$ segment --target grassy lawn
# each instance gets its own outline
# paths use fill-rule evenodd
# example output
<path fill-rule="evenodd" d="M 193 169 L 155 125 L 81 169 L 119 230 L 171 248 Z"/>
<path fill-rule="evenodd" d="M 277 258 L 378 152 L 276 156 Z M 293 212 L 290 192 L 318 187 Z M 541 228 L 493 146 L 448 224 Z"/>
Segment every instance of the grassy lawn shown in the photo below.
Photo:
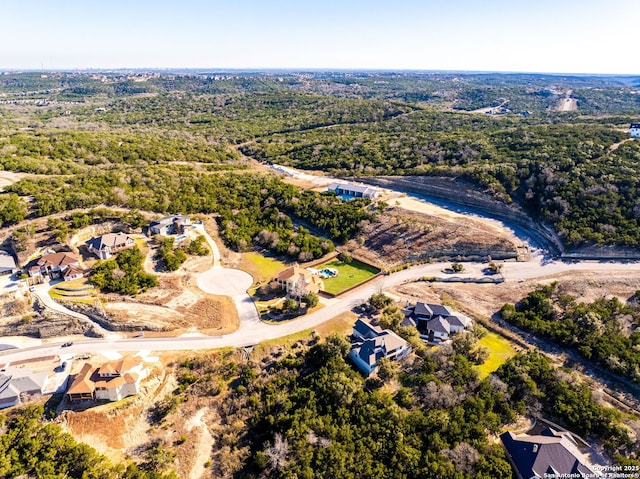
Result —
<path fill-rule="evenodd" d="M 487 334 L 479 340 L 478 344 L 483 347 L 487 348 L 489 351 L 489 356 L 484 364 L 477 366 L 481 379 L 486 377 L 497 369 L 510 358 L 516 354 L 516 351 L 508 340 L 497 334 L 492 332 L 487 332 Z"/>
<path fill-rule="evenodd" d="M 250 274 L 251 274 L 255 282 L 259 282 L 268 281 L 275 277 L 279 272 L 288 267 L 288 265 L 276 259 L 269 257 L 267 257 L 257 252 L 248 252 L 242 254 L 238 269 L 245 271 Z"/>
<path fill-rule="evenodd" d="M 346 264 L 338 260 L 334 260 L 314 267 L 315 269 L 320 270 L 324 268 L 334 268 L 338 270 L 338 275 L 333 278 L 323 279 L 325 287 L 324 291 L 334 294 L 338 294 L 347 289 L 363 282 L 377 274 L 380 271 L 376 268 L 354 260 L 350 264 Z"/>
<path fill-rule="evenodd" d="M 91 302 L 95 299 L 96 291 L 87 279 L 83 277 L 70 281 L 59 283 L 49 291 L 51 297 L 56 300 L 61 300 L 79 302 Z"/>

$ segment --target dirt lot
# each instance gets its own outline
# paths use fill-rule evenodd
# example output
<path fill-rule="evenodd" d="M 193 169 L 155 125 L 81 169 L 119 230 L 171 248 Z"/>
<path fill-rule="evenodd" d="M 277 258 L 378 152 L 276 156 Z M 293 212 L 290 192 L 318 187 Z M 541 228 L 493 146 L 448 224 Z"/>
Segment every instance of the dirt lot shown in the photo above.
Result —
<path fill-rule="evenodd" d="M 191 280 L 190 275 L 179 277 L 162 277 L 158 287 L 140 295 L 130 301 L 123 301 L 118 296 L 110 296 L 110 301 L 105 304 L 105 310 L 116 321 L 132 321 L 171 330 L 173 335 L 188 332 L 199 332 L 207 334 L 226 334 L 237 329 L 238 325 L 238 315 L 233 302 L 230 297 L 211 295 L 200 291 Z"/>
<path fill-rule="evenodd" d="M 501 308 L 506 302 L 517 302 L 538 285 L 558 280 L 560 291 L 564 294 L 574 295 L 578 301 L 589 302 L 604 296 L 617 296 L 623 303 L 639 289 L 640 283 L 640 273 L 629 273 L 622 277 L 607 277 L 600 274 L 584 273 L 567 273 L 550 278 L 521 282 L 507 282 L 499 284 L 463 284 L 431 283 L 419 282 L 406 284 L 393 289 L 394 293 L 402 298 L 412 301 L 443 301 L 473 316 L 480 316 L 489 318 Z"/>
<path fill-rule="evenodd" d="M 397 206 L 392 206 L 378 215 L 375 220 L 365 226 L 359 237 L 347 243 L 346 247 L 359 257 L 385 267 L 389 267 L 421 258 L 456 255 L 471 256 L 491 256 L 497 258 L 505 254 L 516 255 L 519 242 L 511 232 L 450 212 L 443 216 L 410 210 Z M 416 200 L 416 209 L 420 206 Z"/>

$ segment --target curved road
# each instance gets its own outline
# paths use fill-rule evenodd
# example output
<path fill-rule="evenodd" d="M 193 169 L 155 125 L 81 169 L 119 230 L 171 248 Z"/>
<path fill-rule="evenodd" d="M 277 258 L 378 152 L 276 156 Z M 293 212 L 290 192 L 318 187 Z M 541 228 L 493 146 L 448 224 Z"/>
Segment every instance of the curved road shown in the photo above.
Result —
<path fill-rule="evenodd" d="M 226 347 L 243 347 L 310 329 L 363 302 L 373 293 L 423 277 L 443 276 L 441 272 L 442 263 L 420 265 L 380 278 L 345 295 L 330 305 L 304 317 L 281 325 L 270 325 L 257 321 L 242 321 L 238 330 L 234 333 L 222 336 L 211 336 L 159 338 L 109 339 L 76 341 L 73 345 L 64 349 L 64 353 L 79 353 L 113 351 L 121 352 L 147 350 L 165 351 L 174 350 L 196 350 Z M 594 262 L 584 262 L 573 264 L 556 261 L 548 261 L 540 256 L 529 262 L 504 263 L 504 273 L 506 281 L 517 281 L 574 271 L 600 272 L 610 274 L 624 274 L 631 271 L 640 272 L 640 263 L 629 263 L 625 264 Z M 0 352 L 0 362 L 9 362 L 62 353 L 60 343 Z M 482 270 L 487 265 L 480 263 L 465 263 L 466 273 L 457 276 L 464 277 L 483 277 Z"/>

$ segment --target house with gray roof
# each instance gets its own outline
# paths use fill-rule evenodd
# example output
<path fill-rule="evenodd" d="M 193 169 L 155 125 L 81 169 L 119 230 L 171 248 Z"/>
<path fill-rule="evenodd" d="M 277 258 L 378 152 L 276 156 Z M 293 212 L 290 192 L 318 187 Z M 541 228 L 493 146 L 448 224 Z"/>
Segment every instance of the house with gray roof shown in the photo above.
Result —
<path fill-rule="evenodd" d="M 9 370 L 4 373 L 0 374 L 0 409 L 22 404 L 29 401 L 32 398 L 36 398 L 42 395 L 47 376 L 47 372 L 36 373 L 26 370 Z"/>
<path fill-rule="evenodd" d="M 85 243 L 88 250 L 99 258 L 105 260 L 123 250 L 131 248 L 135 246 L 135 240 L 130 236 L 120 232 L 121 233 L 110 233 L 97 237 L 92 238 Z"/>
<path fill-rule="evenodd" d="M 391 360 L 399 360 L 407 356 L 411 350 L 409 343 L 390 330 L 382 330 L 378 327 L 373 326 L 369 323 L 359 319 L 354 326 L 353 335 L 354 340 L 349 356 L 361 372 L 366 376 L 368 376 L 376 372 L 379 366 L 379 361 L 383 358 L 387 358 Z"/>
<path fill-rule="evenodd" d="M 500 437 L 508 458 L 518 479 L 533 479 L 549 477 L 566 477 L 589 478 L 604 477 L 604 475 L 593 467 L 583 453 L 578 449 L 577 444 L 571 433 L 564 431 L 557 431 L 551 428 L 547 428 L 537 435 L 521 434 L 517 435 L 509 431 L 504 433 Z"/>
<path fill-rule="evenodd" d="M 333 191 L 337 195 L 349 198 L 367 198 L 374 199 L 379 195 L 379 191 L 376 187 L 367 185 L 344 182 L 334 182 L 329 185 L 327 191 Z"/>
<path fill-rule="evenodd" d="M 452 334 L 462 331 L 471 327 L 472 323 L 470 318 L 443 305 L 430 303 L 418 302 L 413 306 L 409 306 L 402 311 L 406 314 L 403 326 L 416 327 L 421 338 L 431 343 L 437 344 L 448 340 Z"/>
<path fill-rule="evenodd" d="M 152 221 L 149 225 L 148 230 L 148 234 L 152 236 L 157 234 L 163 236 L 167 236 L 175 234 L 183 234 L 186 226 L 191 225 L 191 220 L 189 217 L 181 215 L 172 215 L 161 219 Z"/>
<path fill-rule="evenodd" d="M 0 250 L 0 276 L 9 275 L 14 274 L 17 270 L 17 266 L 15 261 L 13 257 L 4 251 Z"/>

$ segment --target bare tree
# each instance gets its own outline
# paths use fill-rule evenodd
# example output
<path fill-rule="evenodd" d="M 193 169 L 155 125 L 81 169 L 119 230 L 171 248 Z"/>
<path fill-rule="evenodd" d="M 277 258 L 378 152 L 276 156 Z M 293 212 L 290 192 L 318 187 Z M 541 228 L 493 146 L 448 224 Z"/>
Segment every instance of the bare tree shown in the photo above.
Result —
<path fill-rule="evenodd" d="M 281 471 L 286 465 L 288 461 L 287 457 L 289 453 L 289 448 L 287 440 L 283 437 L 281 433 L 276 433 L 274 439 L 274 444 L 267 448 L 265 452 L 269 459 L 271 467 L 276 470 Z"/>

